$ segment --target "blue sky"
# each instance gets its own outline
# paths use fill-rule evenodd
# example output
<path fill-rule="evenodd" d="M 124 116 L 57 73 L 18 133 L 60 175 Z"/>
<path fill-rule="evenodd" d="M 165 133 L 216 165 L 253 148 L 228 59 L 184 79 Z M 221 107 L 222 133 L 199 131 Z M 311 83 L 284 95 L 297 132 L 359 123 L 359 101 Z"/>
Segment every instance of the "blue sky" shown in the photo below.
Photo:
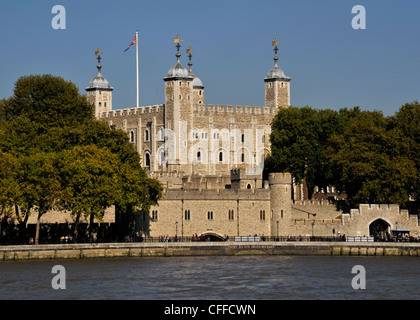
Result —
<path fill-rule="evenodd" d="M 271 43 L 276 36 L 280 41 L 279 65 L 292 80 L 291 104 L 295 106 L 311 106 L 318 109 L 360 106 L 364 110 L 380 110 L 386 115 L 392 115 L 405 103 L 420 99 L 420 1 L 414 0 L 339 0 L 176 0 L 133 1 L 129 0 L 53 0 L 1 0 L 0 5 L 0 98 L 12 96 L 15 81 L 22 75 L 37 74 L 55 74 L 75 83 L 84 95 L 87 84 L 96 74 L 95 49 L 99 47 L 103 53 L 102 72 L 114 88 L 113 97 L 114 109 L 133 107 L 136 103 L 135 47 L 122 54 L 133 39 L 136 29 L 140 34 L 140 105 L 163 103 L 163 78 L 176 61 L 173 39 L 179 33 L 183 42 L 181 62 L 187 68 L 186 48 L 191 45 L 194 51 L 193 71 L 205 83 L 206 103 L 260 106 L 264 104 L 264 78 L 273 65 L 273 53 Z M 354 30 L 350 24 L 354 16 L 350 11 L 354 5 L 363 5 L 366 9 L 366 30 Z M 51 12 L 53 5 L 63 5 L 66 10 L 66 30 L 54 30 L 50 24 L 54 16 Z"/>

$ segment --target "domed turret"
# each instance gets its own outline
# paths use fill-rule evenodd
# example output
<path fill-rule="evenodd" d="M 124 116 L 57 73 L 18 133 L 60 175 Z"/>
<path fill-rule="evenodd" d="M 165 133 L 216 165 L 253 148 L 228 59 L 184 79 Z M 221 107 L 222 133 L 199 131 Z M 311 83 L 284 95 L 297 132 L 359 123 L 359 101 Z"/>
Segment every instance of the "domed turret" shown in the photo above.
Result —
<path fill-rule="evenodd" d="M 102 66 L 100 63 L 101 57 L 100 55 L 101 53 L 99 48 L 95 53 L 97 56 L 98 63 L 97 66 L 98 71 L 96 76 L 91 80 L 88 87 L 86 87 L 88 101 L 95 106 L 95 114 L 96 118 L 100 118 L 102 113 L 112 110 L 112 92 L 114 88 L 110 86 L 108 80 L 101 74 L 101 70 Z"/>
<path fill-rule="evenodd" d="M 188 71 L 182 66 L 179 60 L 179 59 L 178 55 L 177 58 L 178 58 L 176 64 L 169 70 L 167 75 L 166 78 L 186 78 L 190 75 L 188 75 Z"/>
<path fill-rule="evenodd" d="M 173 78 L 177 79 L 181 79 L 192 80 L 188 73 L 188 71 L 184 68 L 180 62 L 180 59 L 181 55 L 179 51 L 180 46 L 179 41 L 179 35 L 175 40 L 177 44 L 176 46 L 177 48 L 177 54 L 176 52 L 177 61 L 175 65 L 169 70 L 167 75 L 164 79 L 165 81 L 170 80 L 174 79 Z"/>
<path fill-rule="evenodd" d="M 266 78 L 264 78 L 265 84 L 265 106 L 272 108 L 277 112 L 279 107 L 287 108 L 290 104 L 290 84 L 291 78 L 286 76 L 283 71 L 278 65 L 278 58 L 277 54 L 278 50 L 277 43 L 277 38 L 271 43 L 274 47 L 275 54 L 274 61 L 274 66 L 268 73 Z"/>
<path fill-rule="evenodd" d="M 98 56 L 97 55 L 98 62 L 97 67 L 98 71 L 96 76 L 90 81 L 89 85 L 86 89 L 87 91 L 91 90 L 96 89 L 113 90 L 108 81 L 101 73 L 102 64 L 101 66 L 100 61 L 102 59 L 99 52 L 97 50 Z"/>

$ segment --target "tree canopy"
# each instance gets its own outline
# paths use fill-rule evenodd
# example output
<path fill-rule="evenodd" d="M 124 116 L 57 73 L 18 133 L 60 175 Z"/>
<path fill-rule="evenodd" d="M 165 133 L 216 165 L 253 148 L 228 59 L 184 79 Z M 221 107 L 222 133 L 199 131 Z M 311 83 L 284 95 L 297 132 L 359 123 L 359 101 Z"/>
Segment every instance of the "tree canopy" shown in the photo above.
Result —
<path fill-rule="evenodd" d="M 316 185 L 324 189 L 328 186 L 334 186 L 340 191 L 347 194 L 350 204 L 365 203 L 397 203 L 406 208 L 410 193 L 419 191 L 420 133 L 419 124 L 420 106 L 417 101 L 403 106 L 394 116 L 384 117 L 382 113 L 377 111 L 363 111 L 358 107 L 350 109 L 345 108 L 335 111 L 329 109 L 317 110 L 309 107 L 280 109 L 273 121 L 271 139 L 272 154 L 266 158 L 265 173 L 280 171 L 291 172 L 296 182 L 306 179 L 310 197 Z"/>
<path fill-rule="evenodd" d="M 32 209 L 38 213 L 38 222 L 35 241 L 38 241 L 40 217 L 51 209 L 66 210 L 71 211 L 76 221 L 82 216 L 101 219 L 105 209 L 113 205 L 120 207 L 122 212 L 131 212 L 133 208 L 147 209 L 161 197 L 162 187 L 157 180 L 149 178 L 140 165 L 140 156 L 129 141 L 126 132 L 112 129 L 105 122 L 95 120 L 93 107 L 84 96 L 79 94 L 77 87 L 72 83 L 51 75 L 22 76 L 16 83 L 13 96 L 0 101 L 0 154 L 1 180 L 0 213 L 7 213 L 14 205 L 22 210 L 15 212 L 19 220 L 26 220 Z"/>

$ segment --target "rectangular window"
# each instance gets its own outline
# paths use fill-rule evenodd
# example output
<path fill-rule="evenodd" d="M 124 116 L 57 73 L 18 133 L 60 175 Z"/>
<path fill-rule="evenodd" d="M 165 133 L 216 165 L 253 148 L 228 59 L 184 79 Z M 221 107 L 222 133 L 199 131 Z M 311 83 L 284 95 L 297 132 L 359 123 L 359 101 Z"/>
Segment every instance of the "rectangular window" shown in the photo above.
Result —
<path fill-rule="evenodd" d="M 213 220 L 213 213 L 214 212 L 210 211 L 208 213 L 208 220 Z"/>
<path fill-rule="evenodd" d="M 190 220 L 190 210 L 185 210 L 184 215 L 184 219 L 186 220 Z"/>
<path fill-rule="evenodd" d="M 230 220 L 234 220 L 234 210 L 229 210 L 228 213 L 228 219 Z"/>
<path fill-rule="evenodd" d="M 157 221 L 158 219 L 158 211 L 157 210 L 153 210 L 152 213 L 152 219 L 153 221 Z"/>

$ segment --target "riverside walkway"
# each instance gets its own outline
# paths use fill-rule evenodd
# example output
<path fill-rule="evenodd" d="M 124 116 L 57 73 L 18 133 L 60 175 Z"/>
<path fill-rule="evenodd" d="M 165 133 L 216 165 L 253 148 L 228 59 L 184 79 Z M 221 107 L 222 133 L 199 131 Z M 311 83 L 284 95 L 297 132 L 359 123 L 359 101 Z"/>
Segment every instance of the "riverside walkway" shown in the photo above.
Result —
<path fill-rule="evenodd" d="M 184 256 L 226 256 L 249 255 L 315 255 L 338 256 L 405 256 L 420 257 L 420 243 L 380 242 L 275 242 L 242 242 L 228 241 L 226 242 L 185 242 L 131 243 L 104 243 L 82 244 L 56 244 L 34 245 L 0 246 L 0 261 L 25 260 L 105 258 L 128 257 L 161 257 Z"/>

